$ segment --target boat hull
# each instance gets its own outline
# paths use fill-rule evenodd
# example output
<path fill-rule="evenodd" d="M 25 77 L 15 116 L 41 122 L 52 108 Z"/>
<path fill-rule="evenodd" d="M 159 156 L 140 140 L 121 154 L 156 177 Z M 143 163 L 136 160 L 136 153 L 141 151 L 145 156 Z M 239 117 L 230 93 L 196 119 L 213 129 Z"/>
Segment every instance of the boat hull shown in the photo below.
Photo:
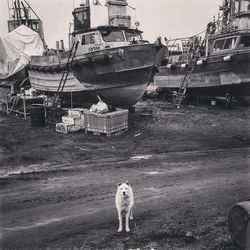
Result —
<path fill-rule="evenodd" d="M 211 96 L 225 96 L 227 92 L 233 96 L 250 96 L 250 50 L 236 50 L 229 53 L 222 53 L 217 55 L 209 56 L 203 64 L 195 66 L 194 72 L 192 73 L 191 82 L 188 86 L 186 93 L 190 95 Z M 160 86 L 169 88 L 173 90 L 177 90 L 179 89 L 184 78 L 185 68 L 181 68 L 181 64 L 178 64 L 171 68 L 165 66 L 161 67 L 159 73 L 155 77 L 155 83 Z M 230 56 L 230 60 L 225 62 L 224 58 Z"/>
<path fill-rule="evenodd" d="M 125 108 L 131 107 L 137 103 L 143 95 L 147 86 L 155 73 L 154 69 L 160 64 L 156 59 L 156 55 L 160 50 L 152 44 L 141 44 L 139 45 L 127 46 L 103 50 L 96 52 L 79 55 L 76 56 L 73 63 L 72 72 L 69 73 L 68 79 L 63 90 L 64 93 L 76 93 L 82 92 L 82 94 L 99 95 L 104 99 L 106 103 L 115 106 Z M 53 70 L 54 66 L 61 65 L 61 69 L 66 61 L 67 57 L 62 58 L 61 62 L 55 57 L 48 57 L 34 57 L 28 70 L 32 87 L 38 90 L 48 92 L 56 92 L 62 76 L 62 72 Z"/>

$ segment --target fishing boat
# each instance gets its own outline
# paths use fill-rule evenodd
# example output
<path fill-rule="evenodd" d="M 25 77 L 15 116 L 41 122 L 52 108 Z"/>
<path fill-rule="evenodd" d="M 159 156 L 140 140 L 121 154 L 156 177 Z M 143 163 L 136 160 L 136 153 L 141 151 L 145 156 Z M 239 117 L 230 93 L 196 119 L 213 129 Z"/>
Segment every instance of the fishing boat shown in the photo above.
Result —
<path fill-rule="evenodd" d="M 188 86 L 186 90 L 186 95 L 193 95 L 211 97 L 236 97 L 234 98 L 249 96 L 250 92 L 250 0 L 224 0 L 222 6 L 220 6 L 220 12 L 219 19 L 213 21 L 208 24 L 204 40 L 200 45 L 198 57 Z M 170 52 L 167 65 L 161 66 L 159 72 L 155 77 L 155 84 L 161 87 L 166 87 L 172 90 L 178 91 L 181 86 L 185 75 L 187 71 L 190 55 L 188 47 L 192 47 L 193 38 L 181 40 L 179 48 L 171 51 L 171 46 L 169 46 Z M 176 47 L 176 40 L 170 43 Z"/>
<path fill-rule="evenodd" d="M 108 0 L 104 6 L 99 1 L 95 1 L 90 6 L 89 1 L 74 9 L 73 13 L 74 21 L 74 31 L 71 33 L 72 43 L 78 45 L 65 86 L 63 89 L 63 94 L 71 94 L 84 97 L 84 96 L 97 95 L 101 97 L 107 104 L 117 107 L 126 108 L 133 106 L 138 102 L 144 93 L 148 84 L 152 80 L 155 73 L 165 55 L 166 47 L 159 43 L 150 43 L 142 39 L 142 32 L 138 28 L 139 23 L 136 23 L 136 28 L 131 28 L 131 16 L 127 15 L 127 10 L 128 4 L 126 0 Z M 67 61 L 70 51 L 64 51 L 50 55 L 36 56 L 32 57 L 28 69 L 30 80 L 32 87 L 38 90 L 46 92 L 56 92 L 62 76 L 63 72 L 67 66 Z"/>

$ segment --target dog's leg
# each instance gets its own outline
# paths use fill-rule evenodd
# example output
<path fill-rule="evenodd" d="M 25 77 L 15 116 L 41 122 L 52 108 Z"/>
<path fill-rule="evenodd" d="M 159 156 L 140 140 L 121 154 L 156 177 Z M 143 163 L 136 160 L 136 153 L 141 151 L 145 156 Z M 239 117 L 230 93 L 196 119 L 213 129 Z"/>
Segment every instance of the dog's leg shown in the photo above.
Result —
<path fill-rule="evenodd" d="M 130 210 L 130 220 L 134 220 L 133 219 L 132 207 Z"/>
<path fill-rule="evenodd" d="M 129 223 L 130 212 L 126 213 L 126 232 L 130 232 Z"/>
<path fill-rule="evenodd" d="M 122 232 L 122 216 L 120 211 L 118 211 L 118 214 L 119 226 L 118 232 Z"/>

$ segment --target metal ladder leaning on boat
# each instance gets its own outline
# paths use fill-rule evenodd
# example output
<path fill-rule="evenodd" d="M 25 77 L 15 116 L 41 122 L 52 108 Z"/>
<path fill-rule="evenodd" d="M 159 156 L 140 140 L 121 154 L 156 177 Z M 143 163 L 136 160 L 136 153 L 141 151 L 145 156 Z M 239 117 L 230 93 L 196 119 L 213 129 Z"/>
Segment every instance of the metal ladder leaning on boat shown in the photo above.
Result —
<path fill-rule="evenodd" d="M 52 111 L 48 117 L 46 118 L 51 118 L 55 115 L 55 111 L 57 108 L 59 102 L 60 102 L 64 88 L 68 78 L 69 73 L 71 70 L 73 61 L 75 57 L 79 42 L 77 41 L 78 42 L 74 42 L 69 52 L 69 57 L 68 55 L 67 61 L 65 66 L 65 70 L 64 70 L 58 86 L 52 106 Z"/>
<path fill-rule="evenodd" d="M 174 102 L 174 107 L 179 108 L 186 92 L 188 86 L 191 82 L 191 77 L 199 57 L 200 48 L 202 47 L 201 37 L 199 37 L 201 38 L 195 37 L 195 39 L 189 50 L 188 54 L 190 54 L 190 58 L 187 64 L 186 66 L 185 64 L 186 69 L 184 77 L 175 99 Z"/>

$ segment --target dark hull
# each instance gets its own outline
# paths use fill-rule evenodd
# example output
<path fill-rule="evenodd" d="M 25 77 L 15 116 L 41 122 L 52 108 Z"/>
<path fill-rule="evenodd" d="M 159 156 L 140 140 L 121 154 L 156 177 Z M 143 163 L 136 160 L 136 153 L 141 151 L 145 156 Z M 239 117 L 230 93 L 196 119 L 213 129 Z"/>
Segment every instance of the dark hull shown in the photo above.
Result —
<path fill-rule="evenodd" d="M 69 79 L 66 83 L 65 88 L 63 92 L 67 93 L 82 92 L 85 96 L 88 92 L 91 95 L 100 95 L 106 102 L 108 104 L 119 107 L 126 108 L 135 105 L 141 98 L 154 74 L 154 65 L 159 64 L 155 60 L 157 52 L 159 52 L 159 49 L 155 48 L 153 44 L 142 44 L 138 45 L 126 46 L 115 48 L 102 50 L 95 52 L 84 54 L 78 53 L 74 61 L 71 74 Z M 53 67 L 58 65 L 56 58 L 38 57 L 34 58 L 29 69 L 30 79 L 33 88 L 43 91 L 50 92 L 55 92 L 59 84 L 62 73 L 60 72 L 53 71 Z M 61 66 L 66 63 L 66 56 L 62 59 Z"/>
<path fill-rule="evenodd" d="M 130 107 L 134 105 L 140 100 L 143 95 L 148 84 L 145 84 L 145 86 L 138 85 L 132 84 L 134 85 L 124 87 L 103 89 L 102 91 L 85 91 L 69 93 L 64 92 L 63 94 L 63 98 L 65 103 L 70 104 L 72 99 L 73 104 L 77 105 L 98 103 L 98 96 L 106 103 L 112 106 L 116 107 L 125 108 L 125 109 Z M 46 93 L 49 94 L 49 92 Z"/>
<path fill-rule="evenodd" d="M 187 94 L 205 96 L 225 96 L 226 92 L 234 96 L 250 96 L 250 49 L 239 49 L 237 50 L 229 51 L 226 53 L 219 53 L 216 55 L 209 56 L 202 65 L 196 65 L 191 79 L 191 83 L 188 87 Z M 179 63 L 170 69 L 165 66 L 161 67 L 159 73 L 155 78 L 155 83 L 160 86 L 169 87 L 170 89 L 177 90 L 180 88 L 182 81 L 184 77 L 185 69 L 181 67 Z M 232 60 L 228 61 L 224 61 L 223 58 L 230 55 Z"/>
<path fill-rule="evenodd" d="M 149 82 L 149 73 L 152 67 L 146 67 L 139 69 L 135 69 L 124 72 L 120 72 L 112 73 L 105 75 L 103 75 L 102 80 L 103 85 L 102 89 L 91 91 L 94 93 L 101 96 L 104 101 L 109 104 L 114 106 L 118 106 L 122 108 L 130 107 L 136 104 L 140 100 L 144 93 Z M 119 79 L 123 79 L 123 82 L 119 81 L 119 85 L 117 84 Z"/>

